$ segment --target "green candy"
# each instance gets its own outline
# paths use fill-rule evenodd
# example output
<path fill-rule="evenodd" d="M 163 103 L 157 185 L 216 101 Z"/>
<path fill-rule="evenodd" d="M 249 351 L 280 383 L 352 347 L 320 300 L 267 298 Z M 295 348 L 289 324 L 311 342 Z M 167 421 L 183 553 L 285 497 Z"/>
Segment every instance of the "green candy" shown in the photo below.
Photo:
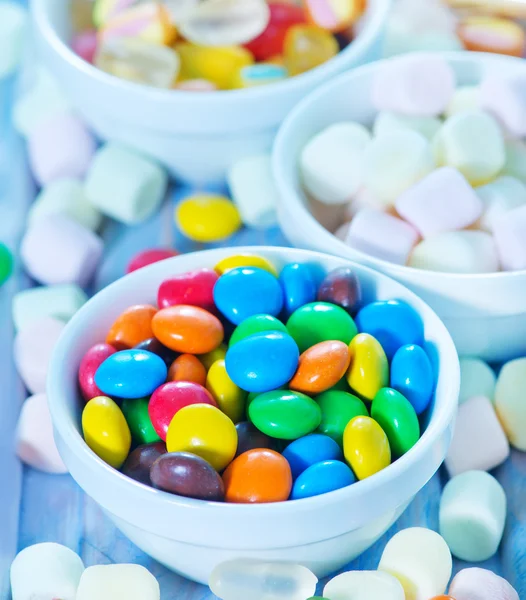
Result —
<path fill-rule="evenodd" d="M 132 441 L 134 445 L 139 445 L 148 444 L 161 441 L 153 426 L 149 415 L 148 408 L 149 400 L 146 398 L 138 399 L 125 399 L 122 401 L 121 408 L 129 427 L 132 437 Z"/>
<path fill-rule="evenodd" d="M 343 447 L 343 433 L 348 423 L 354 418 L 358 416 L 370 416 L 363 401 L 353 394 L 333 388 L 313 398 L 321 408 L 322 419 L 317 431 L 330 437 Z"/>
<path fill-rule="evenodd" d="M 286 326 L 279 320 L 271 315 L 259 314 L 247 318 L 239 325 L 235 329 L 231 336 L 229 343 L 229 348 L 243 339 L 255 334 L 262 332 L 277 331 L 288 333 Z"/>
<path fill-rule="evenodd" d="M 346 377 L 344 374 L 344 377 L 337 383 L 331 388 L 327 391 L 338 391 L 351 392 L 351 390 Z"/>
<path fill-rule="evenodd" d="M 250 420 L 262 432 L 275 438 L 289 440 L 295 440 L 314 431 L 319 425 L 321 421 L 321 410 L 317 403 L 307 395 L 298 392 L 279 390 L 273 390 L 259 395 L 251 401 L 248 411 Z"/>
<path fill-rule="evenodd" d="M 387 387 L 379 390 L 373 400 L 371 410 L 371 416 L 382 428 L 386 434 L 390 445 L 393 458 L 398 458 L 411 449 L 418 441 L 420 437 L 420 427 L 417 415 L 411 403 L 401 394 L 395 390 Z"/>
<path fill-rule="evenodd" d="M 358 331 L 353 318 L 341 307 L 326 302 L 317 302 L 303 305 L 292 314 L 287 322 L 287 330 L 296 342 L 301 353 L 317 343 L 332 340 L 338 340 L 348 344 L 357 335 Z"/>
<path fill-rule="evenodd" d="M 13 258 L 11 253 L 9 249 L 4 244 L 0 242 L 0 286 L 9 278 L 12 272 L 13 266 Z"/>

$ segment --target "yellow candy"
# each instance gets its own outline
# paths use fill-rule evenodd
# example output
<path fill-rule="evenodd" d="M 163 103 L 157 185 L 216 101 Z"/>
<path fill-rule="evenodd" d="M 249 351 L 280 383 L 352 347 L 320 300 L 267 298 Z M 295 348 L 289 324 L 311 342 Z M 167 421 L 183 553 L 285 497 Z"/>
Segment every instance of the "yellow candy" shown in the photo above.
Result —
<path fill-rule="evenodd" d="M 467 50 L 482 52 L 487 52 L 496 53 L 519 57 L 522 57 L 526 49 L 526 35 L 522 27 L 513 21 L 489 16 L 480 15 L 478 16 L 470 16 L 463 20 L 458 26 L 457 33 L 462 43 Z"/>
<path fill-rule="evenodd" d="M 180 409 L 173 418 L 168 429 L 166 441 L 168 452 L 189 452 L 197 455 L 208 461 L 217 471 L 223 470 L 234 458 L 237 448 L 237 431 L 232 420 L 217 408 L 206 404 L 194 404 Z"/>
<path fill-rule="evenodd" d="M 349 28 L 357 20 L 361 13 L 361 4 L 360 0 L 303 0 L 309 22 L 333 32 L 340 32 Z"/>
<path fill-rule="evenodd" d="M 198 46 L 187 42 L 183 42 L 175 46 L 181 60 L 181 80 L 196 79 L 205 79 L 213 83 L 222 89 L 229 89 L 234 85 L 239 72 L 244 67 L 254 64 L 254 58 L 248 50 L 237 46 L 213 47 Z"/>
<path fill-rule="evenodd" d="M 391 452 L 387 436 L 379 424 L 370 417 L 358 416 L 351 420 L 347 425 L 344 431 L 343 440 L 344 456 L 359 480 L 364 479 L 380 471 L 391 464 Z"/>
<path fill-rule="evenodd" d="M 215 265 L 214 270 L 220 275 L 221 275 L 232 269 L 240 267 L 255 267 L 260 268 L 268 272 L 277 277 L 278 275 L 276 268 L 266 259 L 257 255 L 245 254 L 241 254 L 237 255 L 231 256 L 222 260 Z"/>
<path fill-rule="evenodd" d="M 349 385 L 353 391 L 363 399 L 367 400 L 372 402 L 377 392 L 383 387 L 387 387 L 389 383 L 389 369 L 386 355 L 380 343 L 372 336 L 368 334 L 363 333 L 354 337 L 349 346 L 351 357 L 351 363 L 346 375 Z"/>
<path fill-rule="evenodd" d="M 339 45 L 334 35 L 324 29 L 311 25 L 296 25 L 289 28 L 286 35 L 284 43 L 284 51 L 285 65 L 290 75 L 292 76 L 300 74 L 310 70 L 324 63 L 339 53 Z"/>
<path fill-rule="evenodd" d="M 226 414 L 235 424 L 242 420 L 244 415 L 247 392 L 238 387 L 230 378 L 226 370 L 225 364 L 225 360 L 221 359 L 213 363 L 208 372 L 206 382 L 206 388 L 212 395 L 216 401 L 220 410 Z"/>
<path fill-rule="evenodd" d="M 88 446 L 103 460 L 114 468 L 120 468 L 128 456 L 131 444 L 131 434 L 125 418 L 119 406 L 111 398 L 100 396 L 89 401 L 84 408 L 82 416 L 82 427 L 85 440 Z"/>
<path fill-rule="evenodd" d="M 243 225 L 238 211 L 234 204 L 224 196 L 203 194 L 191 196 L 180 202 L 176 209 L 176 222 L 182 233 L 192 240 L 205 243 L 217 241 L 227 238 L 237 231 Z"/>
<path fill-rule="evenodd" d="M 207 371 L 211 368 L 211 367 L 216 361 L 225 359 L 228 346 L 222 343 L 218 348 L 206 354 L 198 355 L 199 359 Z"/>

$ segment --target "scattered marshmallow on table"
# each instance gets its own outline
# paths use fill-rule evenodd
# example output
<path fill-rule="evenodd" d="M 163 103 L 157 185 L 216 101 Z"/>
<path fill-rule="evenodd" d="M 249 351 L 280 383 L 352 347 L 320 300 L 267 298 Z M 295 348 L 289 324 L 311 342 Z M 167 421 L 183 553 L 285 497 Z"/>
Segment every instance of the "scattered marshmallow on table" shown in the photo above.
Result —
<path fill-rule="evenodd" d="M 113 600 L 121 599 L 131 600 L 160 600 L 160 589 L 156 578 L 143 566 L 132 564 L 113 564 L 88 567 L 82 574 L 75 600 Z"/>
<path fill-rule="evenodd" d="M 460 404 L 473 397 L 478 396 L 483 396 L 493 401 L 494 397 L 496 381 L 496 375 L 492 368 L 486 363 L 479 358 L 471 357 L 460 357 L 460 361 L 461 380 L 459 398 Z"/>
<path fill-rule="evenodd" d="M 96 147 L 96 143 L 93 136 L 79 118 L 69 113 L 61 113 L 44 120 L 32 129 L 28 138 L 28 148 L 29 158 L 33 173 L 38 181 L 42 185 L 48 184 L 57 179 L 66 177 L 81 178 L 85 175 L 92 160 Z"/>
<path fill-rule="evenodd" d="M 324 597 L 335 600 L 405 600 L 404 590 L 400 582 L 392 575 L 386 572 L 378 571 L 349 571 L 336 576 L 329 581 L 325 586 L 323 591 Z"/>
<path fill-rule="evenodd" d="M 13 600 L 48 600 L 52 599 L 69 600 L 76 600 L 77 589 L 84 569 L 84 564 L 78 555 L 67 547 L 54 543 L 43 543 L 28 547 L 18 553 L 11 566 L 10 575 Z"/>
<path fill-rule="evenodd" d="M 526 204 L 517 208 L 510 210 L 501 216 L 495 223 L 493 230 L 496 245 L 503 270 L 513 271 L 526 269 Z"/>
<path fill-rule="evenodd" d="M 11 75 L 18 67 L 21 62 L 27 30 L 27 12 L 18 4 L 8 1 L 4 1 L 0 3 L 0 79 Z"/>
<path fill-rule="evenodd" d="M 503 534 L 506 516 L 506 495 L 500 483 L 491 475 L 483 471 L 469 471 L 453 478 L 445 486 L 441 496 L 439 514 L 439 529 L 440 533 L 447 543 L 453 555 L 459 559 L 472 562 L 480 562 L 488 559 L 496 553 Z"/>
<path fill-rule="evenodd" d="M 518 594 L 512 586 L 508 582 L 491 571 L 484 569 L 474 567 L 461 570 L 456 574 L 451 583 L 449 589 L 449 594 L 457 600 L 520 600 Z"/>
<path fill-rule="evenodd" d="M 17 427 L 17 433 L 16 452 L 21 461 L 36 469 L 49 473 L 60 474 L 68 472 L 59 454 L 54 441 L 52 421 L 47 402 L 47 396 L 42 393 L 31 396 L 23 403 Z"/>
<path fill-rule="evenodd" d="M 487 111 L 495 117 L 511 137 L 526 137 L 526 77 L 517 77 L 509 78 L 496 73 L 490 73 L 482 80 L 479 89 L 480 108 Z"/>
<path fill-rule="evenodd" d="M 166 192 L 168 181 L 166 172 L 153 161 L 119 144 L 109 142 L 96 153 L 86 177 L 85 192 L 87 199 L 102 213 L 126 224 L 134 224 L 144 221 L 154 213 L 160 206 Z"/>
<path fill-rule="evenodd" d="M 386 134 L 394 131 L 407 130 L 415 131 L 431 141 L 440 128 L 442 124 L 438 118 L 432 117 L 425 117 L 401 115 L 393 112 L 386 111 L 378 113 L 374 123 L 373 130 L 375 136 Z"/>
<path fill-rule="evenodd" d="M 499 374 L 495 391 L 495 408 L 500 421 L 512 446 L 522 451 L 526 451 L 526 403 L 524 399 L 524 391 L 526 388 L 526 358 L 521 358 L 506 363 L 502 368 Z"/>
<path fill-rule="evenodd" d="M 484 206 L 483 210 L 483 214 L 480 220 L 480 227 L 486 231 L 493 232 L 501 216 L 507 212 L 516 208 L 526 205 L 526 185 L 521 181 L 514 177 L 504 175 L 487 184 L 476 189 L 476 193 L 482 201 Z"/>

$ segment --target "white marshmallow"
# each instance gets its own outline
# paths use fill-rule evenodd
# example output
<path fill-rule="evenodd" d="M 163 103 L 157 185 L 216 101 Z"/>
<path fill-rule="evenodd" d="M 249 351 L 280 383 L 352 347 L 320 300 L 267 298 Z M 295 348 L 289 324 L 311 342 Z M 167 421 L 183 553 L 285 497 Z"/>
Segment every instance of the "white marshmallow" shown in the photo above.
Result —
<path fill-rule="evenodd" d="M 492 368 L 486 363 L 479 358 L 467 357 L 460 357 L 461 381 L 459 399 L 460 404 L 473 397 L 478 396 L 483 396 L 493 401 L 494 397 L 496 381 L 496 375 Z"/>
<path fill-rule="evenodd" d="M 324 597 L 334 600 L 405 600 L 404 590 L 398 579 L 388 573 L 380 571 L 350 571 L 341 574 L 331 579 L 325 586 L 323 590 Z"/>
<path fill-rule="evenodd" d="M 407 130 L 415 131 L 431 141 L 440 128 L 442 124 L 438 118 L 430 117 L 418 117 L 402 115 L 391 112 L 384 111 L 379 113 L 375 120 L 373 128 L 374 135 L 378 136 L 390 133 L 394 131 Z"/>
<path fill-rule="evenodd" d="M 350 222 L 346 222 L 344 223 L 338 227 L 334 233 L 335 237 L 344 242 L 346 240 L 350 226 Z"/>
<path fill-rule="evenodd" d="M 484 204 L 483 214 L 480 220 L 480 224 L 481 228 L 487 231 L 492 232 L 501 216 L 510 210 L 526 205 L 526 186 L 523 182 L 516 178 L 508 176 L 501 176 L 492 182 L 475 190 L 477 194 Z"/>
<path fill-rule="evenodd" d="M 518 594 L 508 582 L 491 571 L 479 568 L 469 568 L 459 571 L 452 581 L 449 590 L 449 594 L 453 596 L 456 600 L 520 600 Z"/>
<path fill-rule="evenodd" d="M 4 77 L 11 75 L 18 67 L 21 61 L 27 32 L 27 13 L 20 5 L 13 2 L 5 1 L 0 2 L 0 80 Z"/>
<path fill-rule="evenodd" d="M 493 227 L 493 232 L 498 253 L 503 269 L 508 271 L 521 270 L 526 269 L 526 204 L 517 208 L 508 211 L 497 220 Z"/>
<path fill-rule="evenodd" d="M 516 178 L 520 180 L 524 183 L 526 183 L 526 145 L 523 141 L 517 140 L 506 140 L 505 145 L 505 156 L 506 154 L 505 164 L 501 175 L 508 175 Z"/>
<path fill-rule="evenodd" d="M 480 107 L 493 115 L 505 128 L 510 135 L 517 138 L 526 136 L 526 78 L 522 77 L 515 77 L 511 78 L 503 76 L 497 73 L 489 73 L 482 81 L 480 87 Z"/>
<path fill-rule="evenodd" d="M 356 216 L 360 210 L 366 208 L 383 211 L 385 210 L 386 204 L 377 198 L 371 191 L 366 188 L 362 187 L 351 201 L 345 206 L 344 215 L 344 220 L 349 221 Z"/>
<path fill-rule="evenodd" d="M 450 102 L 445 111 L 445 114 L 448 118 L 457 113 L 476 110 L 480 108 L 479 93 L 479 86 L 461 86 L 456 88 Z"/>
<path fill-rule="evenodd" d="M 157 580 L 145 567 L 133 564 L 120 564 L 116 565 L 105 565 L 89 567 L 84 571 L 79 584 L 76 600 L 126 600 L 160 600 L 160 589 Z"/>
<path fill-rule="evenodd" d="M 524 400 L 524 391 L 526 388 L 526 358 L 521 358 L 509 362 L 504 365 L 501 370 L 498 377 L 495 392 L 495 407 L 498 417 L 507 436 L 512 446 L 524 452 L 526 451 L 526 403 Z"/>

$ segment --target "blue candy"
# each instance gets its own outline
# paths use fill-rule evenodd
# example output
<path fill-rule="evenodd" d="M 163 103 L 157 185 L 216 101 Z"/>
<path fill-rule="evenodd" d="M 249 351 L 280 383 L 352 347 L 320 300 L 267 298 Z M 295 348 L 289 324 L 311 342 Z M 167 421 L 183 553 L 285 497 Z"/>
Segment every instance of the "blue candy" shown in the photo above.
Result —
<path fill-rule="evenodd" d="M 391 364 L 390 383 L 390 387 L 398 391 L 409 400 L 418 415 L 424 412 L 428 407 L 432 397 L 434 389 L 434 380 L 433 369 L 429 358 L 423 348 L 417 345 L 407 345 L 400 348 L 394 356 Z"/>
<path fill-rule="evenodd" d="M 292 442 L 282 453 L 289 463 L 294 480 L 308 468 L 323 461 L 328 461 L 337 460 L 342 458 L 342 452 L 339 445 L 331 438 L 322 434 L 310 434 Z"/>
<path fill-rule="evenodd" d="M 424 329 L 423 322 L 417 311 L 404 301 L 392 300 L 388 301 L 380 301 L 372 303 L 363 308 L 356 317 L 356 323 L 360 332 L 370 334 L 380 342 L 389 360 L 390 360 L 401 346 L 409 344 L 417 344 L 422 345 L 424 341 Z"/>
<path fill-rule="evenodd" d="M 225 360 L 226 369 L 229 376 L 235 384 L 244 390 L 251 392 L 265 392 L 274 390 L 286 384 L 293 376 L 298 366 L 299 354 L 298 346 L 291 336 L 285 333 L 277 331 L 254 334 L 241 340 L 228 349 Z"/>
<path fill-rule="evenodd" d="M 287 317 L 291 315 L 294 311 L 304 305 L 316 301 L 317 288 L 311 267 L 307 264 L 294 263 L 286 265 L 282 270 L 279 279 L 283 289 L 284 295 L 284 309 Z"/>
<path fill-rule="evenodd" d="M 134 399 L 149 396 L 162 384 L 166 381 L 167 373 L 167 367 L 165 363 L 157 354 L 143 350 L 131 349 L 118 352 L 110 356 L 100 365 L 95 374 L 95 383 L 102 392 L 110 397 Z"/>
<path fill-rule="evenodd" d="M 277 278 L 263 269 L 252 267 L 233 268 L 221 276 L 214 286 L 214 300 L 217 307 L 232 323 L 238 325 L 248 317 L 259 314 L 268 314 L 276 317 L 281 312 L 284 302 L 282 289 Z"/>
<path fill-rule="evenodd" d="M 346 464 L 337 460 L 329 460 L 327 461 L 319 462 L 306 469 L 295 481 L 290 498 L 292 500 L 296 500 L 324 494 L 353 484 L 356 480 L 353 472 Z"/>

